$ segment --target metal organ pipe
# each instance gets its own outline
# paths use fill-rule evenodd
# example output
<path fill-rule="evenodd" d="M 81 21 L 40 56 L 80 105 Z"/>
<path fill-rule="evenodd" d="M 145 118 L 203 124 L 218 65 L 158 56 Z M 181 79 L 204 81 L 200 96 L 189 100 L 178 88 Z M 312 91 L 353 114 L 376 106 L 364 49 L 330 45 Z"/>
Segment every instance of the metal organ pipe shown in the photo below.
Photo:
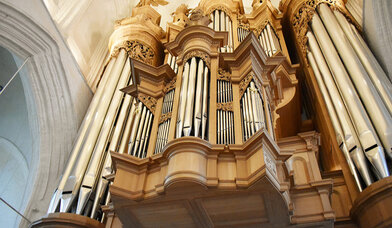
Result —
<path fill-rule="evenodd" d="M 142 101 L 141 103 L 139 100 L 137 109 L 135 111 L 135 115 L 134 120 L 132 124 L 130 127 L 130 129 L 132 129 L 128 144 L 128 154 L 132 155 L 132 149 L 135 142 L 135 140 L 137 132 L 137 128 L 135 127 L 131 127 L 131 126 L 136 125 L 139 123 L 141 117 L 141 113 L 143 106 Z"/>
<path fill-rule="evenodd" d="M 389 113 L 392 113 L 392 85 L 387 76 L 370 50 L 365 43 L 362 38 L 358 33 L 355 27 L 347 21 L 344 15 L 338 11 L 334 11 L 335 16 L 337 19 L 346 36 L 349 40 L 357 55 L 367 72 L 375 86 L 381 97 L 384 103 L 388 109 Z"/>
<path fill-rule="evenodd" d="M 99 103 L 99 101 L 105 88 L 112 69 L 116 61 L 116 58 L 112 58 L 109 62 L 106 68 L 95 94 L 94 95 L 92 100 L 87 111 L 84 119 L 79 129 L 77 139 L 75 143 L 68 162 L 58 187 L 53 195 L 48 209 L 48 213 L 54 213 L 60 201 L 60 198 L 66 182 L 68 178 L 77 159 L 84 141 L 84 139 L 88 133 L 89 127 L 91 123 L 94 114 Z"/>
<path fill-rule="evenodd" d="M 199 135 L 199 131 L 201 126 L 202 116 L 202 105 L 203 79 L 203 74 L 204 66 L 203 61 L 199 61 L 198 67 L 197 78 L 196 94 L 195 103 L 194 123 L 195 124 L 194 135 L 194 136 L 198 137 Z"/>
<path fill-rule="evenodd" d="M 234 142 L 234 133 L 232 120 L 233 112 L 228 110 L 220 109 L 222 110 L 217 110 L 217 144 L 233 144 Z M 221 103 L 221 106 L 225 104 L 225 103 L 232 102 L 232 85 L 230 81 L 222 80 L 217 80 L 217 85 L 218 89 L 217 96 L 217 103 Z"/>
<path fill-rule="evenodd" d="M 112 129 L 114 119 L 122 98 L 123 93 L 119 90 L 127 85 L 130 77 L 130 62 L 128 57 L 124 66 L 119 80 L 116 87 L 113 97 L 110 102 L 105 119 L 100 132 L 92 155 L 86 171 L 83 178 L 79 192 L 79 196 L 76 209 L 76 214 L 81 214 L 91 194 L 95 189 L 99 177 L 98 174 L 103 161 L 105 148 L 108 141 L 109 134 Z"/>
<path fill-rule="evenodd" d="M 219 18 L 220 17 L 219 10 L 215 10 L 214 13 L 214 21 L 213 19 L 214 23 L 214 30 L 216 31 L 220 31 Z"/>
<path fill-rule="evenodd" d="M 63 192 L 60 203 L 60 212 L 65 212 L 69 211 L 70 207 L 74 200 L 80 187 L 83 176 L 87 168 L 94 147 L 99 134 L 111 100 L 113 95 L 126 59 L 126 53 L 124 49 L 121 49 L 111 72 L 111 75 L 108 81 L 104 91 L 101 97 L 93 118 L 95 123 L 91 125 L 89 133 L 81 150 L 80 151 L 79 160 L 77 160 L 72 169 L 69 175 L 64 187 Z"/>
<path fill-rule="evenodd" d="M 179 110 L 178 114 L 177 125 L 176 134 L 176 138 L 178 138 L 182 136 L 182 131 L 184 123 L 185 113 L 186 98 L 188 86 L 189 70 L 189 62 L 186 62 L 185 65 L 182 77 L 181 93 L 180 98 L 179 106 L 178 110 Z"/>
<path fill-rule="evenodd" d="M 167 119 L 167 120 L 159 124 L 158 131 L 158 135 L 154 154 L 160 153 L 167 142 L 168 133 L 170 124 L 170 119 Z M 173 90 L 168 91 L 165 95 L 163 103 L 164 103 L 164 107 L 162 110 L 161 114 L 171 113 L 172 111 L 174 93 L 175 89 L 171 89 Z"/>
<path fill-rule="evenodd" d="M 270 41 L 267 31 L 266 27 L 265 29 L 263 29 L 264 36 L 266 41 L 266 46 L 268 54 L 268 56 L 272 56 L 272 52 L 271 48 Z"/>
<path fill-rule="evenodd" d="M 339 88 L 344 99 L 358 134 L 358 136 L 367 157 L 372 164 L 382 177 L 385 177 L 389 175 L 386 164 L 385 157 L 383 150 L 371 123 L 351 82 L 342 62 L 340 61 L 339 56 L 335 49 L 333 44 L 321 21 L 317 14 L 314 14 L 312 21 L 311 26 L 316 36 L 320 46 L 329 66 L 332 72 L 335 77 L 335 80 Z"/>
<path fill-rule="evenodd" d="M 359 189 L 362 189 L 358 176 L 355 169 L 354 164 L 350 156 L 349 151 L 346 145 L 346 143 L 343 139 L 344 134 L 343 133 L 336 113 L 329 95 L 322 79 L 322 77 L 316 62 L 312 54 L 312 52 L 308 52 L 307 56 L 310 64 L 315 76 L 326 105 L 328 113 L 331 118 L 331 121 L 335 131 L 337 141 L 342 152 L 345 157 L 351 172 L 356 182 Z M 370 178 L 369 174 L 365 168 L 366 174 L 365 178 Z M 364 162 L 364 156 L 361 151 Z M 369 185 L 367 179 L 366 184 Z M 366 162 L 363 163 L 366 165 Z"/>
<path fill-rule="evenodd" d="M 277 50 L 274 39 L 273 34 L 272 36 L 273 32 L 272 33 L 271 28 L 270 24 L 268 24 L 266 25 L 268 36 L 270 41 L 271 49 L 272 50 L 271 55 L 275 54 L 277 51 Z"/>
<path fill-rule="evenodd" d="M 126 147 L 128 143 L 129 135 L 131 131 L 131 127 L 136 114 L 138 104 L 136 101 L 136 99 L 133 99 L 131 106 L 131 108 L 128 114 L 128 115 L 122 136 L 122 141 L 121 139 L 120 145 L 118 151 L 120 153 L 124 153 Z"/>
<path fill-rule="evenodd" d="M 228 32 L 228 45 L 220 48 L 220 52 L 232 52 L 233 50 L 233 43 L 232 26 L 232 22 L 230 18 L 226 13 L 225 11 L 221 10 L 214 10 L 211 14 L 212 23 L 208 24 L 210 25 L 208 26 L 216 31 L 224 31 Z"/>
<path fill-rule="evenodd" d="M 372 183 L 372 179 L 369 173 L 367 164 L 360 144 L 353 125 L 352 124 L 348 113 L 346 109 L 343 101 L 336 86 L 332 75 L 325 60 L 314 36 L 312 32 L 308 31 L 307 35 L 309 43 L 309 48 L 313 54 L 312 56 L 315 60 L 317 68 L 321 71 L 321 75 L 322 79 L 320 79 L 325 85 L 328 94 L 324 95 L 323 96 L 329 95 L 334 98 L 331 101 L 336 111 L 337 116 L 339 120 L 343 139 L 344 143 L 348 150 L 350 155 L 361 175 L 366 185 L 370 185 Z"/>
<path fill-rule="evenodd" d="M 388 154 L 392 157 L 392 131 L 390 126 L 392 126 L 392 118 L 390 114 L 363 66 L 362 65 L 354 50 L 351 46 L 330 8 L 324 4 L 319 5 L 319 13 L 332 40 L 335 45 L 340 56 L 343 62 L 346 67 L 366 109 L 368 110 L 368 114 L 373 121 L 373 124 L 377 132 L 379 137 L 385 148 Z M 384 178 L 386 173 L 380 171 Z"/>
<path fill-rule="evenodd" d="M 192 134 L 205 140 L 206 133 L 208 94 L 208 77 L 209 71 L 203 60 L 197 57 L 193 57 L 185 63 L 181 88 L 181 92 L 176 133 L 176 137 L 189 136 Z M 201 125 L 201 135 L 199 134 Z M 183 119 L 183 124 L 181 123 Z"/>
<path fill-rule="evenodd" d="M 187 97 L 185 114 L 184 125 L 183 130 L 184 136 L 190 136 L 190 134 L 192 130 L 192 118 L 195 94 L 195 87 L 197 71 L 198 69 L 197 64 L 196 57 L 192 57 L 191 59 L 189 77 L 187 93 Z"/>
<path fill-rule="evenodd" d="M 248 139 L 260 129 L 264 126 L 264 113 L 263 102 L 261 102 L 260 95 L 255 85 L 254 81 L 251 81 L 245 91 L 241 99 L 241 103 L 242 111 L 241 110 L 244 131 L 243 132 L 244 142 Z"/>

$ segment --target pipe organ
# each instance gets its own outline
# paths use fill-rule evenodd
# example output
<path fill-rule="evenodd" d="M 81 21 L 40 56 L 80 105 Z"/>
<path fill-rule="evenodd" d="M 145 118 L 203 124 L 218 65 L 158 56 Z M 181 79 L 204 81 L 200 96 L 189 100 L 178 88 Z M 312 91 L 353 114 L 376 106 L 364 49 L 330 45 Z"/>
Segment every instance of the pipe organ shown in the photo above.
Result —
<path fill-rule="evenodd" d="M 141 1 L 132 11 L 132 16 L 117 22 L 109 43 L 110 56 L 75 142 L 68 164 L 51 201 L 48 213 L 53 213 L 32 227 L 44 227 L 54 220 L 67 225 L 66 212 L 82 224 L 93 224 L 97 227 L 169 227 L 177 225 L 183 227 L 245 226 L 249 225 L 279 227 L 316 226 L 331 227 L 335 224 L 353 222 L 349 210 L 363 223 L 361 204 L 369 200 L 367 191 L 375 186 L 383 190 L 388 185 L 392 154 L 392 85 L 362 38 L 355 24 L 350 23 L 342 0 L 286 0 L 281 2 L 280 14 L 269 1 L 253 1 L 251 14 L 245 14 L 241 0 L 201 0 L 195 10 L 181 4 L 173 14 L 173 22 L 168 22 L 166 34 L 160 26 L 160 15 L 150 5 L 152 1 Z M 300 64 L 293 63 L 283 35 L 283 28 L 292 30 Z M 301 119 L 301 102 L 308 102 L 314 113 L 311 120 Z M 300 95 L 302 88 L 308 88 L 312 96 Z M 379 200 L 379 208 L 391 207 Z M 376 198 L 385 196 L 376 191 Z M 367 195 L 355 201 L 362 193 Z"/>

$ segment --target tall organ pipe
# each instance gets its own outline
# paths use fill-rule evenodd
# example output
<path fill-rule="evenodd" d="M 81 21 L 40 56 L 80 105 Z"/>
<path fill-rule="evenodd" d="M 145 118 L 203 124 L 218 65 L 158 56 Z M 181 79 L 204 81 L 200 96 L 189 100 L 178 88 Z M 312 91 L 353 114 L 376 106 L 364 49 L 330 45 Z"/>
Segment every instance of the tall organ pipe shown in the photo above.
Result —
<path fill-rule="evenodd" d="M 136 99 L 133 99 L 131 106 L 131 108 L 128 114 L 128 116 L 125 125 L 118 151 L 119 153 L 123 154 L 128 143 L 128 141 L 130 134 L 131 128 L 136 112 L 138 104 L 137 105 Z"/>
<path fill-rule="evenodd" d="M 194 102 L 195 92 L 195 88 L 197 69 L 197 64 L 196 57 L 192 57 L 190 65 L 189 79 L 188 84 L 187 94 L 186 101 L 186 106 L 184 123 L 183 132 L 185 136 L 190 136 L 190 135 L 192 128 L 192 121 Z"/>
<path fill-rule="evenodd" d="M 82 146 L 85 138 L 88 132 L 91 121 L 103 92 L 106 85 L 112 69 L 116 61 L 116 58 L 111 58 L 106 68 L 95 94 L 94 95 L 92 100 L 87 111 L 84 119 L 79 129 L 77 138 L 70 156 L 65 170 L 61 179 L 59 185 L 54 194 L 52 198 L 48 209 L 48 213 L 54 213 L 59 204 L 61 195 L 68 177 L 69 176 L 78 156 L 80 153 L 80 149 Z"/>
<path fill-rule="evenodd" d="M 105 119 L 98 138 L 92 155 L 86 171 L 83 178 L 79 192 L 79 196 L 76 209 L 76 213 L 79 214 L 82 212 L 87 201 L 90 196 L 92 191 L 94 191 L 99 177 L 98 174 L 103 161 L 105 148 L 108 141 L 109 134 L 112 129 L 113 123 L 115 118 L 116 112 L 121 102 L 121 98 L 123 94 L 120 89 L 125 87 L 128 83 L 130 74 L 130 62 L 128 57 L 124 66 L 119 80 L 116 87 L 113 97 L 110 102 Z"/>
<path fill-rule="evenodd" d="M 105 159 L 104 164 L 100 173 L 100 178 L 98 182 L 94 199 L 92 209 L 90 215 L 91 218 L 95 218 L 97 210 L 98 210 L 98 206 L 103 196 L 104 192 L 107 187 L 109 182 L 106 178 L 106 176 L 112 173 L 112 167 L 111 169 L 112 161 L 110 155 L 106 155 Z M 127 113 L 130 109 L 130 106 L 132 101 L 132 97 L 128 95 L 124 95 L 123 102 L 119 115 L 114 132 L 110 141 L 108 152 L 112 151 L 116 151 L 119 141 L 121 133 L 124 129 Z"/>
<path fill-rule="evenodd" d="M 121 49 L 113 69 L 110 74 L 111 74 L 104 91 L 100 99 L 99 104 L 95 112 L 93 117 L 94 121 L 91 125 L 89 133 L 81 150 L 79 160 L 74 164 L 66 182 L 64 186 L 63 192 L 60 203 L 60 212 L 65 212 L 69 211 L 71 205 L 78 191 L 81 184 L 82 179 L 85 172 L 98 136 L 100 132 L 105 116 L 108 110 L 108 107 L 112 98 L 122 70 L 126 59 L 126 53 L 124 49 Z"/>
<path fill-rule="evenodd" d="M 335 131 L 337 141 L 343 153 L 353 176 L 359 189 L 362 190 L 362 188 L 352 160 L 349 154 L 349 152 L 346 146 L 346 144 L 343 140 L 343 135 L 341 127 L 339 123 L 338 118 L 329 95 L 322 79 L 322 77 L 317 65 L 317 64 L 312 54 L 312 52 L 308 52 L 307 56 L 312 69 L 316 78 L 316 80 L 318 84 L 323 97 L 326 104 L 327 110 L 331 119 L 332 124 Z M 367 174 L 370 178 L 369 174 L 367 172 Z"/>
<path fill-rule="evenodd" d="M 334 82 L 333 76 L 331 74 L 327 64 L 324 59 L 320 49 L 315 38 L 310 30 L 307 34 L 310 49 L 314 55 L 312 55 L 316 62 L 318 69 L 320 69 L 321 73 L 322 80 L 328 90 L 328 94 L 332 97 L 331 101 L 336 111 L 337 116 L 339 120 L 341 129 L 343 133 L 342 136 L 346 146 L 350 154 L 366 185 L 370 185 L 372 181 L 366 161 L 364 157 L 363 152 L 354 128 L 352 124 L 348 113 L 344 105 L 344 103 Z"/>
<path fill-rule="evenodd" d="M 340 89 L 342 95 L 350 112 L 353 121 L 357 131 L 361 143 L 366 155 L 371 163 L 379 173 L 381 177 L 387 177 L 389 174 L 386 164 L 384 152 L 371 123 L 351 82 L 342 62 L 341 62 L 332 42 L 329 38 L 329 36 L 324 27 L 318 15 L 314 14 L 312 21 L 311 26 L 316 36 L 320 46 L 327 61 L 330 68 Z"/>
<path fill-rule="evenodd" d="M 207 139 L 206 132 L 207 123 L 208 113 L 207 114 L 208 110 L 208 80 L 209 70 L 207 66 L 204 67 L 203 91 L 203 97 L 202 120 L 202 139 Z"/>
<path fill-rule="evenodd" d="M 353 82 L 367 110 L 380 139 L 384 146 L 388 154 L 392 157 L 392 118 L 390 114 L 369 77 L 367 73 L 345 35 L 330 8 L 326 4 L 321 4 L 319 7 L 320 15 L 331 38 L 336 47 L 339 54 L 350 75 Z"/>
<path fill-rule="evenodd" d="M 138 128 L 135 126 L 133 126 L 141 123 L 139 122 L 141 117 L 143 106 L 142 102 L 139 101 L 138 106 L 135 112 L 135 115 L 133 123 L 130 127 L 132 129 L 128 144 L 128 154 L 132 155 L 132 149 L 135 143 L 136 136 Z M 134 127 L 131 127 L 132 126 Z"/>
<path fill-rule="evenodd" d="M 392 113 L 392 85 L 387 76 L 370 50 L 365 43 L 362 38 L 358 33 L 355 27 L 347 21 L 343 14 L 338 11 L 334 11 L 335 16 L 337 19 L 344 32 L 362 63 L 384 102 L 390 113 Z"/>
<path fill-rule="evenodd" d="M 178 110 L 179 110 L 178 114 L 177 127 L 176 134 L 176 138 L 178 138 L 182 136 L 182 131 L 184 123 L 185 114 L 185 110 L 187 91 L 188 86 L 189 70 L 189 63 L 187 62 L 186 61 L 182 77 L 181 93 Z"/>
<path fill-rule="evenodd" d="M 194 136 L 198 137 L 201 125 L 202 117 L 202 108 L 203 102 L 202 104 L 203 88 L 203 77 L 204 63 L 201 59 L 198 64 L 197 80 L 196 93 L 195 109 L 194 118 L 195 129 L 194 130 Z"/>

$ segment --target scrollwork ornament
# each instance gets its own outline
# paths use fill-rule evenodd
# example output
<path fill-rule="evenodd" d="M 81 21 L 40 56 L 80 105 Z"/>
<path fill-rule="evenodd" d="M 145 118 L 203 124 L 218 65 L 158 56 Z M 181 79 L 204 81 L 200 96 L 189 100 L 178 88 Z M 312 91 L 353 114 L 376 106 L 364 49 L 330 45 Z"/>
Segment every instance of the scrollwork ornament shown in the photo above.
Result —
<path fill-rule="evenodd" d="M 225 103 L 217 103 L 217 108 L 218 110 L 229 111 L 233 111 L 233 104 L 232 102 L 229 102 Z"/>
<path fill-rule="evenodd" d="M 210 61 L 210 56 L 206 53 L 202 51 L 199 50 L 189 51 L 184 57 L 183 60 L 185 62 L 191 58 L 194 57 L 198 57 L 202 59 L 206 64 L 208 68 L 210 68 L 211 60 Z"/>
<path fill-rule="evenodd" d="M 155 111 L 157 102 L 158 101 L 154 98 L 141 93 L 139 93 L 138 96 L 139 101 L 141 101 L 154 115 Z"/>
<path fill-rule="evenodd" d="M 138 41 L 133 41 L 135 40 L 131 41 L 126 41 L 125 43 L 125 47 L 129 56 L 134 59 L 136 59 L 148 64 L 153 64 L 153 60 L 155 55 L 151 48 L 148 46 Z"/>

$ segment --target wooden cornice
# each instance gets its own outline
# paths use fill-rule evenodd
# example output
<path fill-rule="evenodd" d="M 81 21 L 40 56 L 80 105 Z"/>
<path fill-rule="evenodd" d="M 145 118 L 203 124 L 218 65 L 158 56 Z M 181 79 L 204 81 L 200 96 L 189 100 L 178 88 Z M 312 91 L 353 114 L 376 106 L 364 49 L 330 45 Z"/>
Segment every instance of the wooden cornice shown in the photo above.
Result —
<path fill-rule="evenodd" d="M 165 46 L 171 54 L 175 56 L 179 56 L 180 54 L 184 54 L 188 52 L 190 48 L 185 48 L 187 43 L 192 42 L 192 49 L 200 49 L 211 55 L 215 53 L 212 53 L 213 48 L 203 48 L 203 46 L 199 47 L 200 43 L 200 40 L 204 40 L 210 45 L 208 46 L 214 45 L 220 47 L 227 45 L 228 39 L 228 32 L 217 32 L 210 28 L 205 26 L 199 25 L 194 25 L 185 28 L 176 36 L 175 40 L 166 44 Z M 193 41 L 198 40 L 198 43 Z"/>
<path fill-rule="evenodd" d="M 155 67 L 137 60 L 132 59 L 131 62 L 132 76 L 133 84 L 121 89 L 122 92 L 129 94 L 134 97 L 138 97 L 138 94 L 141 93 L 156 98 L 158 98 L 164 95 L 164 91 L 165 85 L 171 81 L 176 75 L 169 65 L 165 64 L 158 67 Z"/>

